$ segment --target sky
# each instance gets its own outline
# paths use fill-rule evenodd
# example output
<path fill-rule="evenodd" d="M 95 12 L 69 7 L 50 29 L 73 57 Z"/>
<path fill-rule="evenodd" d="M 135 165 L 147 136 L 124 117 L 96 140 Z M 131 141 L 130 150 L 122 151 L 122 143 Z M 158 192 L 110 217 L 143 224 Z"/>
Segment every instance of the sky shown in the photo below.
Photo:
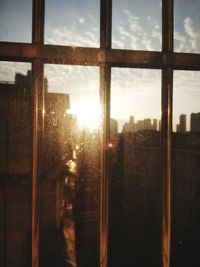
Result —
<path fill-rule="evenodd" d="M 45 44 L 53 44 L 88 47 L 99 47 L 100 23 L 100 0 L 46 0 L 45 7 Z M 119 120 L 127 121 L 131 115 L 137 120 L 148 117 L 160 119 L 161 114 L 161 72 L 157 70 L 125 69 L 113 68 L 111 80 L 111 116 Z M 112 33 L 112 47 L 120 49 L 129 49 L 155 51 L 161 51 L 161 0 L 113 0 Z M 50 65 L 45 65 L 45 74 L 48 79 L 49 91 L 70 93 L 72 104 L 80 102 L 80 99 L 86 98 L 98 100 L 99 94 L 99 71 L 97 67 L 85 67 Z M 183 52 L 200 53 L 200 18 L 199 14 L 200 10 L 200 0 L 174 0 L 174 50 L 177 52 Z M 0 0 L 0 41 L 21 42 L 31 42 L 32 5 L 31 0 Z M 179 115 L 183 113 L 187 114 L 189 122 L 190 113 L 195 112 L 200 112 L 197 103 L 200 103 L 200 77 L 199 72 L 189 71 L 175 71 L 174 76 L 174 126 L 178 123 Z M 0 62 L 0 81 L 5 80 L 9 81 L 14 80 L 14 75 L 15 71 L 23 73 L 31 66 L 25 64 Z"/>

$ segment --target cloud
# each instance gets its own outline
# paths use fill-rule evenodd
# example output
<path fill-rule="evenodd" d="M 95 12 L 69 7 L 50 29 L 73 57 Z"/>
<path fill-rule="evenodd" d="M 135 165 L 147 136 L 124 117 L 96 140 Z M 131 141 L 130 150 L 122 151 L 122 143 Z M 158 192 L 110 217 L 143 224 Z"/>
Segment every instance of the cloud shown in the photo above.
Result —
<path fill-rule="evenodd" d="M 87 94 L 93 94 L 94 89 L 95 91 L 99 86 L 99 71 L 98 67 L 79 66 L 59 65 L 46 64 L 44 74 L 48 81 L 49 88 L 48 89 L 49 91 L 54 92 L 69 93 L 73 95 L 76 94 L 86 93 Z"/>
<path fill-rule="evenodd" d="M 199 53 L 200 51 L 200 34 L 199 27 L 192 18 L 188 17 L 187 17 L 183 20 L 184 32 L 181 33 L 177 31 L 176 30 L 174 35 L 175 43 L 175 51 L 180 52 L 188 52 Z"/>
<path fill-rule="evenodd" d="M 134 69 L 128 68 L 112 68 L 111 93 L 111 114 L 113 118 L 118 119 L 128 120 L 129 116 L 131 115 L 135 116 L 136 120 L 141 119 L 145 117 L 159 117 L 160 113 L 161 97 L 161 92 L 160 88 L 161 80 L 161 71 L 157 70 Z M 123 105 L 123 109 L 118 108 Z M 141 112 L 141 106 L 143 107 Z"/>
<path fill-rule="evenodd" d="M 93 47 L 99 47 L 99 40 L 98 31 L 97 29 L 93 27 L 90 31 L 82 31 L 80 32 L 77 27 L 73 29 L 65 26 L 62 26 L 58 28 L 52 27 L 48 29 L 46 34 L 45 43 L 50 44 L 67 45 L 72 46 Z"/>
<path fill-rule="evenodd" d="M 124 10 L 124 12 L 127 16 L 127 17 L 129 24 L 129 29 L 133 32 L 141 32 L 142 30 L 140 25 L 140 21 L 139 17 L 133 16 L 132 13 L 128 10 Z"/>
<path fill-rule="evenodd" d="M 184 19 L 184 28 L 186 33 L 192 38 L 196 38 L 196 32 L 195 32 L 193 20 L 190 18 L 188 17 Z"/>
<path fill-rule="evenodd" d="M 89 15 L 84 17 L 85 16 L 81 16 L 74 14 L 73 13 L 72 18 L 72 19 L 68 25 L 64 24 L 54 25 L 50 24 L 50 23 L 46 25 L 45 36 L 45 43 L 49 44 L 66 45 L 70 46 L 93 47 L 99 47 L 99 32 L 100 32 L 98 23 L 97 23 L 96 19 Z"/>
<path fill-rule="evenodd" d="M 152 51 L 161 50 L 161 32 L 159 24 L 158 26 L 158 21 L 154 21 L 151 16 L 149 16 L 142 18 L 134 15 L 131 11 L 124 9 L 122 12 L 121 16 L 117 16 L 121 19 L 117 21 L 117 17 L 113 19 L 113 47 L 116 48 L 123 49 L 144 50 L 148 50 Z M 122 20 L 123 17 L 123 22 Z"/>
<path fill-rule="evenodd" d="M 0 62 L 0 70 L 1 68 L 0 75 L 0 82 L 7 82 L 11 83 L 15 81 L 15 75 L 16 73 L 20 73 L 26 75 L 28 70 L 31 70 L 31 63 L 12 62 L 1 61 Z"/>
<path fill-rule="evenodd" d="M 75 18 L 76 21 L 77 19 L 78 23 L 83 24 L 85 23 L 85 18 L 81 16 L 75 15 L 72 16 Z"/>

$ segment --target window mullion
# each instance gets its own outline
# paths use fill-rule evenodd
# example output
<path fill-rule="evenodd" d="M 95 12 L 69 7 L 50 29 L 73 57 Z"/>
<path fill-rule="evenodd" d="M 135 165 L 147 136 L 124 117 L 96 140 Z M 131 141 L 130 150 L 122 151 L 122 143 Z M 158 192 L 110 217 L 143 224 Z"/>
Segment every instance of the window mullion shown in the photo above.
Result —
<path fill-rule="evenodd" d="M 100 47 L 103 51 L 105 61 L 102 62 L 100 68 L 100 84 L 101 98 L 103 109 L 103 124 L 102 122 L 103 130 L 103 138 L 102 165 L 101 163 L 102 171 L 101 179 L 100 198 L 100 236 L 99 243 L 100 241 L 99 249 L 100 247 L 99 256 L 99 267 L 107 267 L 108 261 L 108 216 L 109 194 L 109 156 L 107 146 L 109 139 L 110 112 L 110 90 L 111 70 L 110 66 L 106 62 L 106 50 L 111 49 L 111 38 L 112 6 L 112 0 L 101 0 L 100 28 Z"/>
<path fill-rule="evenodd" d="M 161 140 L 161 144 L 162 178 L 162 267 L 170 267 L 171 251 L 171 223 L 172 205 L 171 201 L 172 197 L 171 164 L 172 150 L 171 146 L 172 124 L 172 94 L 173 86 L 172 88 L 173 78 L 173 70 L 172 66 L 168 66 L 162 69 L 162 119 Z M 173 0 L 162 0 L 162 42 L 163 62 L 170 62 L 168 57 L 173 54 Z"/>
<path fill-rule="evenodd" d="M 173 72 L 172 68 L 166 68 L 162 70 L 162 117 L 161 140 L 161 148 L 162 154 L 161 152 L 162 172 L 162 267 L 170 267 L 171 239 L 171 215 L 172 211 L 171 198 L 172 194 L 171 175 L 171 146 L 172 124 L 172 90 Z"/>
<path fill-rule="evenodd" d="M 39 150 L 41 143 L 42 138 L 41 133 L 43 110 L 43 63 L 38 59 L 34 59 L 32 64 L 34 100 L 33 101 L 33 140 L 32 173 L 32 267 L 39 267 L 39 159 L 41 154 Z M 32 44 L 43 44 L 44 40 L 44 0 L 33 0 L 32 30 Z"/>
<path fill-rule="evenodd" d="M 173 15 L 173 0 L 163 0 L 162 3 L 162 50 L 164 53 L 168 53 L 173 52 L 173 20 L 174 13 Z"/>

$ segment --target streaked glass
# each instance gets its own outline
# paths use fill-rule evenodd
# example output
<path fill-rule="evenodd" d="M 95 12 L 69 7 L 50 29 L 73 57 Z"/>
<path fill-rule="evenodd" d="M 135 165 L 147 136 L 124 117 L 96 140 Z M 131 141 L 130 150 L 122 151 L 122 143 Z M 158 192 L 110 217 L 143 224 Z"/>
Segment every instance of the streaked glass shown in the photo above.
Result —
<path fill-rule="evenodd" d="M 72 266 L 98 266 L 98 248 L 99 199 L 101 167 L 101 136 L 100 132 L 101 120 L 101 108 L 99 96 L 99 71 L 97 67 L 50 65 L 46 64 L 44 70 L 44 96 L 45 108 L 44 131 L 44 144 L 43 142 L 44 159 L 42 167 L 43 179 L 41 193 L 41 211 L 40 215 L 41 221 L 40 231 L 41 235 L 40 242 L 40 266 L 64 266 L 64 264 Z"/>
<path fill-rule="evenodd" d="M 161 187 L 160 164 L 160 132 L 159 128 L 161 100 L 161 72 L 157 70 L 134 69 L 124 68 L 112 68 L 111 85 L 111 110 L 110 133 L 110 143 L 109 141 L 111 175 L 110 180 L 109 241 L 109 264 L 112 266 L 129 266 L 133 263 L 136 266 L 159 266 L 160 240 L 160 226 L 161 198 L 160 191 Z"/>
<path fill-rule="evenodd" d="M 200 79 L 200 72 L 196 71 L 174 71 L 173 100 L 173 125 L 172 148 L 172 172 L 173 190 L 172 194 L 173 198 L 172 235 L 172 266 L 182 266 L 184 267 L 189 266 L 194 267 L 200 265 L 199 247 L 200 243 L 200 211 L 199 207 L 200 191 L 200 167 L 199 163 L 200 155 L 200 93 L 199 89 Z"/>
<path fill-rule="evenodd" d="M 33 107 L 32 81 L 31 64 L 27 63 L 4 62 L 0 62 L 0 67 L 1 71 L 0 76 L 0 161 L 0 252 L 0 262 L 1 266 L 8 266 L 25 267 L 31 265 L 31 219 L 32 209 L 31 205 L 32 201 L 32 139 L 33 133 L 32 129 L 33 121 L 32 111 Z"/>

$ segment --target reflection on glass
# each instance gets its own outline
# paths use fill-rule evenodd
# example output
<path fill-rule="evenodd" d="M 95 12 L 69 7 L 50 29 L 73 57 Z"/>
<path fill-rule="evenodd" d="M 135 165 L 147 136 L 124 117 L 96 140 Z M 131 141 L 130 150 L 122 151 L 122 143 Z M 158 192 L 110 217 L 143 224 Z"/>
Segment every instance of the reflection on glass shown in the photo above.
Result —
<path fill-rule="evenodd" d="M 7 266 L 25 267 L 31 265 L 31 184 L 32 162 L 32 94 L 31 81 L 32 77 L 31 72 L 31 65 L 26 63 L 0 62 L 0 67 L 1 71 L 0 76 L 0 252 L 0 266 Z"/>
<path fill-rule="evenodd" d="M 174 76 L 173 112 L 174 130 L 172 142 L 173 148 L 172 172 L 173 184 L 173 243 L 172 266 L 182 266 L 184 267 L 189 266 L 194 267 L 200 265 L 199 247 L 200 243 L 200 211 L 199 207 L 200 191 L 200 109 L 200 93 L 199 89 L 200 79 L 200 72 L 188 71 L 175 71 Z"/>
<path fill-rule="evenodd" d="M 160 224 L 159 218 L 161 201 L 160 196 L 160 137 L 159 128 L 161 97 L 160 89 L 161 77 L 160 71 L 154 70 L 113 68 L 111 79 L 111 107 L 110 140 L 109 146 L 111 158 L 110 207 L 109 256 L 109 263 L 114 267 L 130 266 L 130 262 L 139 267 L 146 266 L 159 266 Z"/>
<path fill-rule="evenodd" d="M 185 52 L 200 53 L 200 30 L 199 28 L 200 20 L 199 14 L 200 10 L 200 1 L 193 0 L 191 1 L 187 1 L 175 0 L 174 3 L 174 40 L 175 52 Z"/>
<path fill-rule="evenodd" d="M 15 1 L 11 0 L 1 0 L 0 3 L 0 41 L 19 42 L 31 42 L 32 28 L 32 1 L 30 0 L 19 0 Z"/>
<path fill-rule="evenodd" d="M 118 0 L 113 0 L 113 6 L 112 37 L 113 35 L 112 46 L 114 48 L 123 49 L 140 50 L 161 51 L 161 1 L 157 0 L 137 0 L 133 1 L 127 0 L 122 1 Z"/>
<path fill-rule="evenodd" d="M 101 111 L 99 97 L 99 79 L 98 68 L 94 67 L 67 66 L 55 65 L 45 65 L 44 77 L 45 107 L 44 160 L 42 169 L 43 177 L 41 196 L 41 225 L 40 266 L 97 266 L 98 223 L 99 197 L 100 162 L 101 154 L 100 149 L 101 138 L 100 133 Z"/>
<path fill-rule="evenodd" d="M 75 46 L 90 47 L 99 47 L 100 9 L 100 0 L 86 0 L 82 1 L 74 0 L 67 0 L 69 1 L 60 0 L 56 1 L 52 0 L 47 0 L 45 7 L 45 44 L 54 44 Z"/>

